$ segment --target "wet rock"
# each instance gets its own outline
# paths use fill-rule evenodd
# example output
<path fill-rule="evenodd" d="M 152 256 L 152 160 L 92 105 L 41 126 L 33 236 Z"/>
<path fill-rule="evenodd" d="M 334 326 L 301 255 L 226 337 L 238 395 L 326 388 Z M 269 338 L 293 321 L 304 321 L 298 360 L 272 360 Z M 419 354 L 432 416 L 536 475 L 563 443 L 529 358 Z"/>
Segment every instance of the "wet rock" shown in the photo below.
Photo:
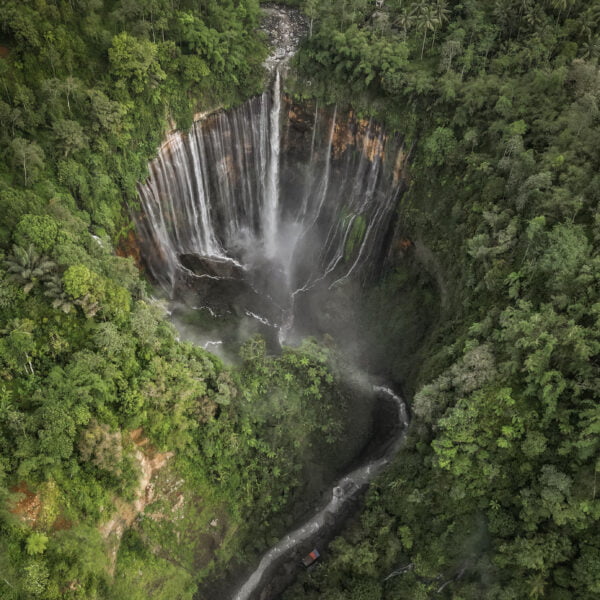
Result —
<path fill-rule="evenodd" d="M 245 271 L 240 265 L 230 260 L 226 260 L 212 257 L 201 256 L 196 254 L 182 254 L 178 257 L 183 266 L 193 272 L 196 276 L 209 278 L 224 279 L 243 280 L 245 276 Z"/>
<path fill-rule="evenodd" d="M 272 72 L 280 63 L 284 62 L 294 55 L 298 48 L 302 39 L 308 34 L 308 19 L 296 9 L 289 7 L 269 3 L 262 6 L 263 14 L 263 21 L 260 29 L 267 34 L 272 50 L 271 54 L 265 62 L 265 67 Z"/>
<path fill-rule="evenodd" d="M 281 322 L 281 309 L 271 302 L 269 298 L 258 292 L 240 267 L 226 267 L 203 257 L 196 257 L 198 260 L 193 270 L 182 262 L 188 271 L 181 272 L 175 287 L 175 296 L 181 299 L 189 306 L 201 306 L 210 308 L 219 315 L 228 314 L 236 318 L 244 318 L 250 315 L 259 315 L 265 324 L 275 324 Z M 213 269 L 212 274 L 200 271 L 200 267 Z M 231 275 L 226 277 L 227 272 Z"/>

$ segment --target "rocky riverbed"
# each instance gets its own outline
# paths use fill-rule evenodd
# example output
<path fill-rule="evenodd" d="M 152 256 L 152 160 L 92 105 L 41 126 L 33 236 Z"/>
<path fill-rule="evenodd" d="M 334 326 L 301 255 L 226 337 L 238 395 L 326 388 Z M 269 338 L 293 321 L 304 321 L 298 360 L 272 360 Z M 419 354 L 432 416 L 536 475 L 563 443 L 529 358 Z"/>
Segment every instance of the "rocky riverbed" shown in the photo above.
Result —
<path fill-rule="evenodd" d="M 270 72 L 274 71 L 278 65 L 290 59 L 296 52 L 302 40 L 308 33 L 308 19 L 296 9 L 276 4 L 269 3 L 262 6 L 264 18 L 260 29 L 268 36 L 272 49 L 269 58 L 265 61 L 265 65 Z"/>

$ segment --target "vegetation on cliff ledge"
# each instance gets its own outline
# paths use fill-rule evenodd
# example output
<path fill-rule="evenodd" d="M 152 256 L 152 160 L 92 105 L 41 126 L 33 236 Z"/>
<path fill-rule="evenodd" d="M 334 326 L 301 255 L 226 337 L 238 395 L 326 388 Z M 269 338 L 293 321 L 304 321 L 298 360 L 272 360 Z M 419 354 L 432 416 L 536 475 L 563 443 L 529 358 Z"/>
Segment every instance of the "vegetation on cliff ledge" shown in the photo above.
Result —
<path fill-rule="evenodd" d="M 133 260 L 115 255 L 114 246 L 129 233 L 129 210 L 137 201 L 136 188 L 170 121 L 186 127 L 195 110 L 234 103 L 261 89 L 265 43 L 258 33 L 258 1 L 87 1 L 6 0 L 0 14 L 0 374 L 0 596 L 5 600 L 32 598 L 192 598 L 197 581 L 234 554 L 260 551 L 288 524 L 280 519 L 296 495 L 300 476 L 312 453 L 338 439 L 344 412 L 329 369 L 327 354 L 309 343 L 278 358 L 267 358 L 261 341 L 252 341 L 244 349 L 240 368 L 232 373 L 214 356 L 189 344 L 179 343 L 160 306 L 151 300 Z"/>

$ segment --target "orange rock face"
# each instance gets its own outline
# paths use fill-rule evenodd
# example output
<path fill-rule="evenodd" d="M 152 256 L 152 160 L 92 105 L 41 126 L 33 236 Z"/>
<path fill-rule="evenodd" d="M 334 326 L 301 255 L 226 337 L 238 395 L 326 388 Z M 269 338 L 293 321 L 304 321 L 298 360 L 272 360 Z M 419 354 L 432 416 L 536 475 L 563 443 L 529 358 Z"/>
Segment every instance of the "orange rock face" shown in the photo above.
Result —
<path fill-rule="evenodd" d="M 381 126 L 375 126 L 366 119 L 358 119 L 353 111 L 337 113 L 333 132 L 332 141 L 333 158 L 337 159 L 349 148 L 357 148 L 371 163 L 378 158 L 385 159 L 385 146 L 388 139 L 387 135 L 383 135 Z M 307 107 L 295 104 L 287 97 L 285 102 L 288 104 L 287 115 L 291 124 L 298 129 L 305 130 L 312 127 L 313 116 Z M 332 126 L 331 119 L 328 124 L 328 129 Z"/>
<path fill-rule="evenodd" d="M 130 230 L 126 237 L 121 238 L 117 247 L 116 250 L 117 255 L 121 257 L 129 257 L 133 258 L 134 262 L 138 269 L 143 270 L 141 258 L 141 253 L 138 240 L 135 231 Z"/>

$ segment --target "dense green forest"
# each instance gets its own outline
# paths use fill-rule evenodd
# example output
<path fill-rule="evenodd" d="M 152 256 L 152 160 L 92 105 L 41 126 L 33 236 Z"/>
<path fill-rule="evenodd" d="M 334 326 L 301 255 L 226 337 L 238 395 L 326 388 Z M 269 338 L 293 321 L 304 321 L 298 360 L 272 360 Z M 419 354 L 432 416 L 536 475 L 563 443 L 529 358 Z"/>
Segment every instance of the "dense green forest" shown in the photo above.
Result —
<path fill-rule="evenodd" d="M 168 128 L 189 126 L 195 111 L 234 104 L 262 90 L 265 41 L 258 32 L 259 4 L 257 0 L 4 0 L 0 12 L 0 452 L 0 597 L 6 600 L 72 598 L 192 598 L 198 581 L 225 565 L 263 550 L 292 523 L 291 511 L 310 457 L 331 454 L 357 409 L 340 389 L 335 353 L 309 341 L 272 358 L 259 338 L 241 348 L 239 367 L 231 368 L 200 348 L 179 341 L 132 259 L 115 254 L 131 236 L 130 212 L 137 204 L 136 185 Z M 369 320 L 382 346 L 380 370 L 403 382 L 414 414 L 409 436 L 393 467 L 369 489 L 364 510 L 331 546 L 326 561 L 304 575 L 283 597 L 332 600 L 596 598 L 600 595 L 600 503 L 596 491 L 600 460 L 600 233 L 600 2 L 593 0 L 388 0 L 379 8 L 370 0 L 301 0 L 311 28 L 286 85 L 290 94 L 353 107 L 405 135 L 414 148 L 409 187 L 398 205 L 399 231 L 430 250 L 441 299 L 439 315 L 409 369 L 394 351 L 398 330 L 375 318 Z M 402 287 L 399 265 L 364 300 L 368 312 L 381 296 L 418 305 L 420 289 Z M 146 467 L 159 471 L 156 498 L 146 498 L 148 515 L 129 524 Z"/>
<path fill-rule="evenodd" d="M 600 256 L 599 103 L 600 3 L 574 0 L 422 1 L 387 0 L 379 11 L 371 1 L 305 3 L 313 31 L 298 59 L 297 94 L 314 93 L 334 103 L 352 97 L 353 106 L 411 137 L 418 147 L 411 169 L 411 186 L 399 206 L 400 228 L 434 252 L 444 288 L 441 319 L 421 350 L 418 375 L 408 382 L 414 417 L 409 437 L 393 468 L 369 491 L 365 510 L 347 533 L 332 544 L 333 556 L 324 567 L 314 570 L 284 596 L 289 599 L 511 598 L 597 598 L 600 594 L 600 504 L 597 492 L 600 434 Z M 388 320 L 381 328 L 382 341 L 389 330 Z"/>
<path fill-rule="evenodd" d="M 137 203 L 136 181 L 142 180 L 166 130 L 172 126 L 189 127 L 195 110 L 234 104 L 261 90 L 265 40 L 257 31 L 259 8 L 255 1 L 26 1 L 8 1 L 0 10 L 0 213 L 0 374 L 0 597 L 4 600 L 32 598 L 192 598 L 197 582 L 230 557 L 261 551 L 288 525 L 289 509 L 308 461 L 339 440 L 346 412 L 330 368 L 328 352 L 309 342 L 278 357 L 267 357 L 264 342 L 254 339 L 241 349 L 240 366 L 233 372 L 205 350 L 178 341 L 161 305 L 150 299 L 148 287 L 131 258 L 117 257 L 114 247 L 130 238 L 130 211 Z M 140 482 L 159 472 L 155 498 L 143 498 Z M 146 503 L 150 518 L 136 520 L 140 501 Z"/>

